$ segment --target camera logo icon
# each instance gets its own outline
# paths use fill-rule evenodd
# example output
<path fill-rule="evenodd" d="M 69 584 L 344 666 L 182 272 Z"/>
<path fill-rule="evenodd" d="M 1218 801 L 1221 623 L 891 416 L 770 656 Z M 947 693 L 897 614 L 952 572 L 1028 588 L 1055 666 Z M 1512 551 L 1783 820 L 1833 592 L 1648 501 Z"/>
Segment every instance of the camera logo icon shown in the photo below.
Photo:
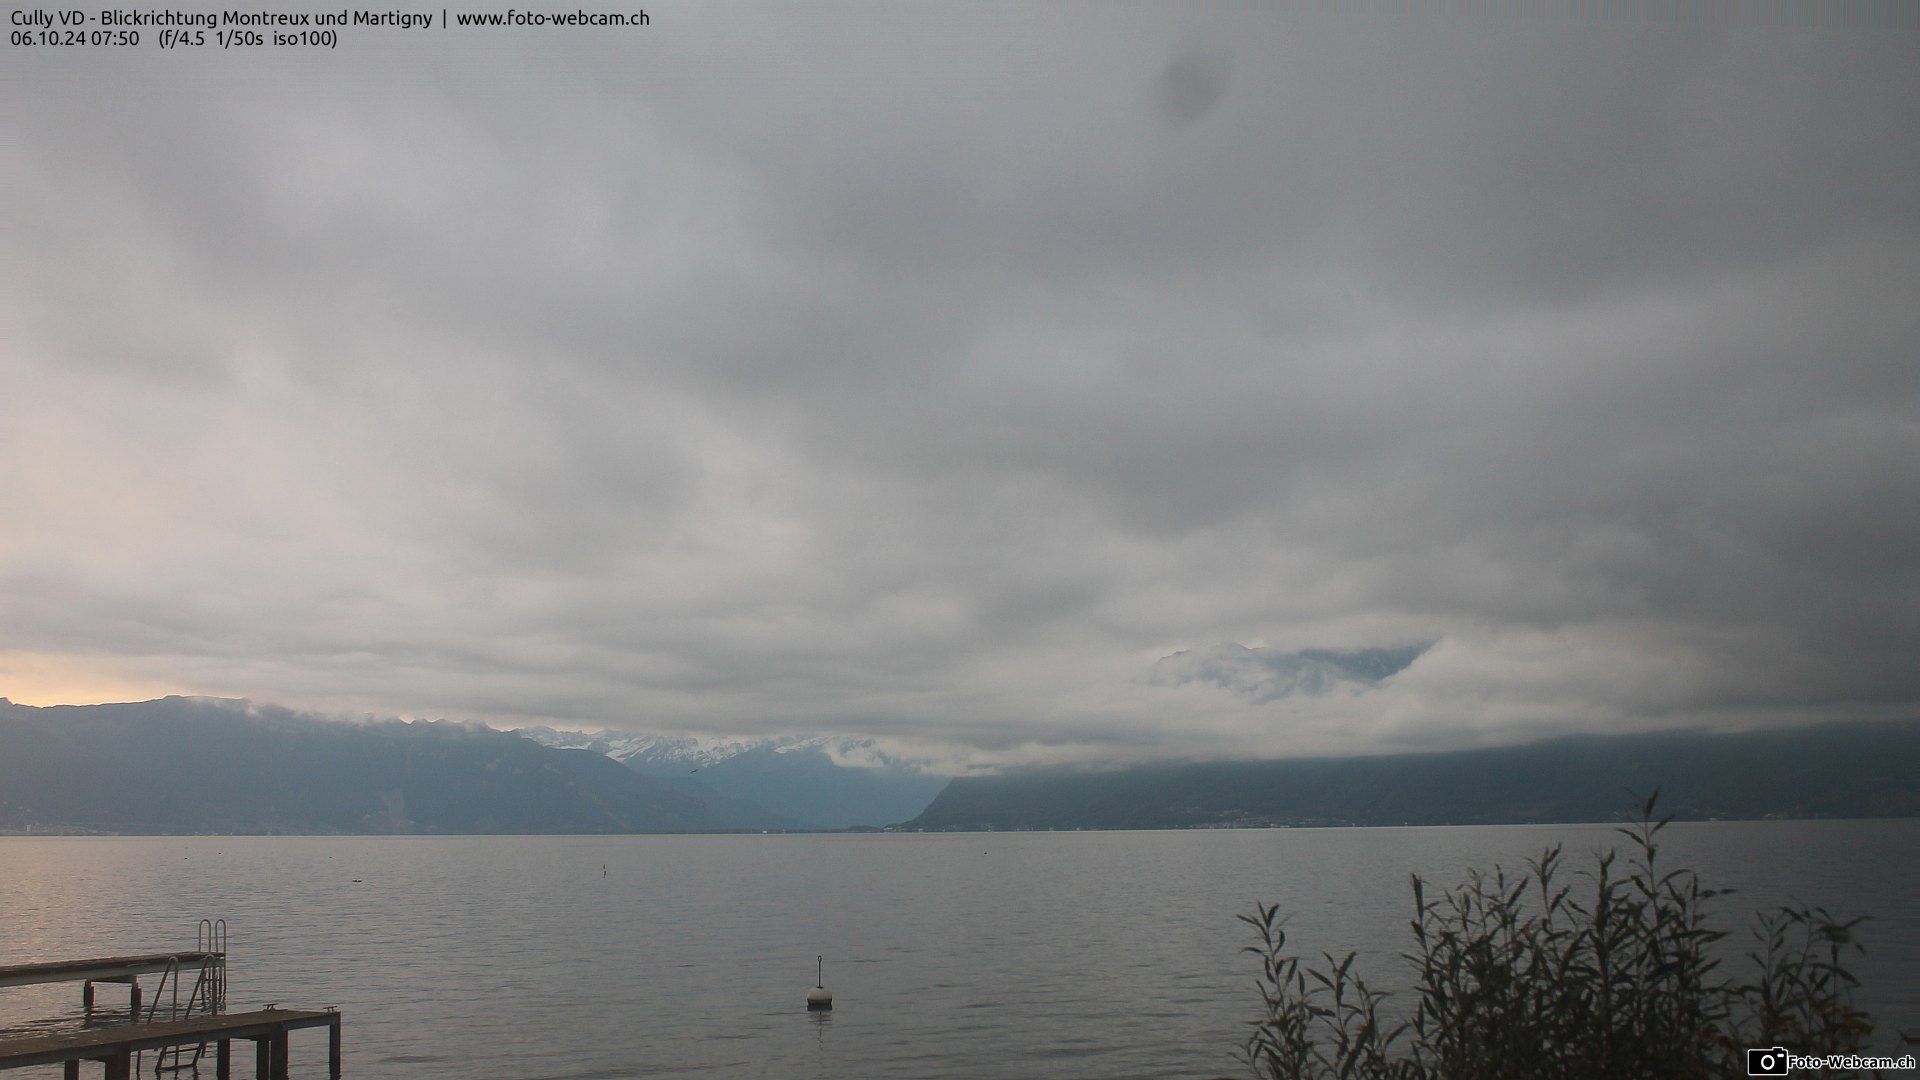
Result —
<path fill-rule="evenodd" d="M 1746 1067 L 1747 1075 L 1761 1077 L 1786 1077 L 1789 1072 L 1789 1059 L 1787 1051 L 1781 1047 L 1749 1049 L 1746 1052 Z"/>

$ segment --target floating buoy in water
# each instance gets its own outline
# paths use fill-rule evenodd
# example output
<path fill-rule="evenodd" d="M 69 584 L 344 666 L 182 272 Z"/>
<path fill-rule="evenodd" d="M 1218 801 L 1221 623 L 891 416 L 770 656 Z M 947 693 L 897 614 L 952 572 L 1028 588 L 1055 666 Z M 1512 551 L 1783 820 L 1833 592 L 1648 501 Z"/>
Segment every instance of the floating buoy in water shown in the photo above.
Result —
<path fill-rule="evenodd" d="M 825 989 L 823 983 L 823 956 L 817 956 L 817 976 L 816 987 L 810 989 L 807 993 L 807 1007 L 809 1011 L 829 1011 L 833 1008 L 831 992 Z"/>

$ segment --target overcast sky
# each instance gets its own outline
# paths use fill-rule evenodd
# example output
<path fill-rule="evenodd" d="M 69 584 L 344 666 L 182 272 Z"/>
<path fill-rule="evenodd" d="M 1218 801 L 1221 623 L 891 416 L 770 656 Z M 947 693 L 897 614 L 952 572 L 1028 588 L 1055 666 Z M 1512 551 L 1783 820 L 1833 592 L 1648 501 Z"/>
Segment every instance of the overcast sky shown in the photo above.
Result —
<path fill-rule="evenodd" d="M 1369 13 L 1214 5 L 652 4 L 644 31 L 346 32 L 333 53 L 43 49 L 10 52 L 4 380 L 0 384 L 0 694 L 34 704 L 212 693 L 323 711 L 668 731 L 870 733 L 913 752 L 975 762 L 1394 750 L 1514 741 L 1558 732 L 1764 725 L 1920 711 L 1920 31 L 1885 28 L 1424 13 L 1463 5 L 1368 4 Z"/>

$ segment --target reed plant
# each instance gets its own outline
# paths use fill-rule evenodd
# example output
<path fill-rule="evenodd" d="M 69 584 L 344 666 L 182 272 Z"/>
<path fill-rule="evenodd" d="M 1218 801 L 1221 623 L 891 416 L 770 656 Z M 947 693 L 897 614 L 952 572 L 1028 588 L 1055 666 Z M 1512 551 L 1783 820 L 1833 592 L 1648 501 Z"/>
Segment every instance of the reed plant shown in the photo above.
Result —
<path fill-rule="evenodd" d="M 1308 964 L 1290 953 L 1277 906 L 1256 905 L 1256 914 L 1238 916 L 1256 931 L 1263 1013 L 1242 1051 L 1260 1077 L 1420 1080 L 1744 1076 L 1746 1048 L 1780 1046 L 1807 1054 L 1861 1050 L 1872 1031 L 1870 1018 L 1852 1003 L 1856 981 L 1845 960 L 1858 950 L 1858 918 L 1843 921 L 1816 907 L 1785 907 L 1757 917 L 1744 980 L 1722 973 L 1723 933 L 1709 919 L 1715 901 L 1729 891 L 1706 888 L 1691 868 L 1666 868 L 1659 845 L 1671 818 L 1656 816 L 1657 792 L 1642 805 L 1638 824 L 1618 830 L 1629 839 L 1624 860 L 1614 850 L 1598 854 L 1593 868 L 1570 873 L 1558 845 L 1528 864 L 1524 873 L 1475 872 L 1454 888 L 1439 890 L 1414 874 L 1410 1008 L 1360 977 L 1354 952 Z"/>

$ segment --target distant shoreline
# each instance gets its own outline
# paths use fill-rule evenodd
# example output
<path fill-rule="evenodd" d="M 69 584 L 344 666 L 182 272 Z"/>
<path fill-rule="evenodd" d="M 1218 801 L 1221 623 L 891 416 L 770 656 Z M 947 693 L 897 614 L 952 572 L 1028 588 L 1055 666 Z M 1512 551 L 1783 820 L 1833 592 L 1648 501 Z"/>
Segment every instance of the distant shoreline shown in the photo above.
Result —
<path fill-rule="evenodd" d="M 263 839 L 319 838 L 606 839 L 642 837 L 667 838 L 738 837 L 953 835 L 1116 833 L 1193 833 L 1353 830 L 1573 827 L 1615 827 L 1630 823 L 1628 817 L 1606 820 L 1555 820 L 1378 824 L 1331 823 L 1261 826 L 1093 827 L 1045 828 L 948 828 L 902 829 L 736 830 L 685 832 L 532 833 L 378 832 L 119 832 L 53 829 L 28 831 L 0 828 L 0 840 L 49 838 L 152 839 L 208 838 Z M 1920 815 L 1848 817 L 1834 816 L 1723 818 L 1673 817 L 1675 824 L 1728 824 L 1828 822 L 1841 823 L 1901 822 L 1920 820 Z"/>

